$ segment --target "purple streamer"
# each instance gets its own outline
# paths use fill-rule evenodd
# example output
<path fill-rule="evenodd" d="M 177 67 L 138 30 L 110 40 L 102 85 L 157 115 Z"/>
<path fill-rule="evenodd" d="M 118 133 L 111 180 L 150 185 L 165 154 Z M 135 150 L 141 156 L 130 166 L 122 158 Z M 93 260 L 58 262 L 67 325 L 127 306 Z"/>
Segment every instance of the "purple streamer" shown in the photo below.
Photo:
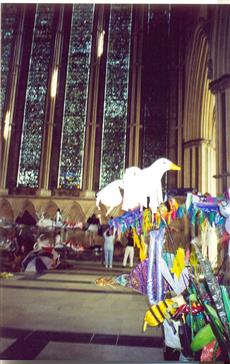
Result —
<path fill-rule="evenodd" d="M 158 302 L 163 299 L 163 276 L 161 272 L 160 257 L 161 259 L 162 253 L 164 234 L 164 229 L 160 229 L 158 234 L 156 238 L 156 272 L 157 288 L 156 286 L 157 291 L 156 294 L 157 298 L 157 302 Z"/>
<path fill-rule="evenodd" d="M 158 230 L 154 230 L 150 232 L 149 256 L 148 265 L 147 288 L 148 298 L 150 305 L 156 304 L 158 302 L 163 298 L 163 277 L 161 273 L 160 259 L 162 252 L 164 232 L 164 228 Z M 154 266 L 156 267 L 155 274 L 155 278 L 154 275 Z M 157 289 L 154 289 L 154 285 L 155 287 Z"/>
<path fill-rule="evenodd" d="M 147 292 L 149 303 L 152 305 L 156 303 L 156 296 L 154 291 L 153 290 L 153 272 L 154 268 L 155 252 L 156 239 L 155 238 L 157 231 L 156 232 L 155 230 L 150 232 L 150 240 L 148 253 L 149 257 L 148 264 L 147 286 Z"/>

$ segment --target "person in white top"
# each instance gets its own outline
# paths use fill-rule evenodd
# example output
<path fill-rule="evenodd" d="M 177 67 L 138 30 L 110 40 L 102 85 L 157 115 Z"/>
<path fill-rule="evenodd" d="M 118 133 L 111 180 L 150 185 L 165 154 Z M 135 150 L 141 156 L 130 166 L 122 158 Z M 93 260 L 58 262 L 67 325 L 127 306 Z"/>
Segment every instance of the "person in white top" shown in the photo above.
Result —
<path fill-rule="evenodd" d="M 127 261 L 128 257 L 129 259 L 129 266 L 132 267 L 133 267 L 134 253 L 134 241 L 133 237 L 132 228 L 130 227 L 126 234 L 126 237 L 127 241 L 124 255 L 123 262 L 123 267 L 126 267 Z"/>
<path fill-rule="evenodd" d="M 55 225 L 57 226 L 61 226 L 63 225 L 63 221 L 60 209 L 58 208 L 56 212 L 55 221 Z"/>
<path fill-rule="evenodd" d="M 62 241 L 61 236 L 61 232 L 60 231 L 56 233 L 58 234 L 55 236 L 55 247 L 59 246 L 60 245 Z"/>

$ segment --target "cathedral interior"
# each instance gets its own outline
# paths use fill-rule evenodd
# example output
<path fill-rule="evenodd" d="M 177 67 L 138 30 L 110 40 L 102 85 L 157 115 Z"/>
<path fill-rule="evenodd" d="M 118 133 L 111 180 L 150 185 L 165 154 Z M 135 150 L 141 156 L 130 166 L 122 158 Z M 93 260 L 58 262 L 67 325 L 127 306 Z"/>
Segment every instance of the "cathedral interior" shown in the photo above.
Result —
<path fill-rule="evenodd" d="M 219 1 L 214 4 L 94 3 L 45 2 L 1 3 L 1 92 L 0 195 L 0 288 L 1 292 L 0 323 L 0 360 L 77 360 L 81 362 L 164 362 L 229 362 L 230 316 L 230 193 L 230 6 Z M 123 204 L 115 204 L 108 215 L 106 203 L 97 204 L 99 194 L 114 182 L 119 184 L 123 180 Z M 155 171 L 151 178 L 144 171 L 161 158 L 166 158 L 174 170 L 167 170 L 163 177 Z M 164 196 L 153 211 L 154 194 L 152 190 L 155 180 L 160 182 L 160 191 Z M 135 178 L 135 183 L 124 186 L 128 171 L 140 171 L 141 178 Z M 127 194 L 137 200 L 132 207 L 124 201 Z M 141 196 L 145 201 L 142 205 L 136 196 Z"/>
<path fill-rule="evenodd" d="M 230 5 L 128 4 L 88 4 L 1 3 L 1 147 L 0 206 L 1 216 L 13 220 L 27 209 L 32 215 L 44 213 L 52 218 L 58 207 L 66 220 L 84 221 L 93 213 L 98 212 L 95 203 L 95 196 L 97 192 L 111 182 L 122 177 L 126 168 L 133 166 L 144 168 L 149 166 L 160 157 L 166 157 L 181 167 L 180 173 L 168 172 L 163 181 L 164 189 L 183 196 L 186 191 L 195 189 L 203 194 L 207 192 L 214 196 L 224 194 L 230 183 Z M 117 215 L 120 209 L 115 209 L 112 214 Z M 105 213 L 102 207 L 102 220 Z"/>

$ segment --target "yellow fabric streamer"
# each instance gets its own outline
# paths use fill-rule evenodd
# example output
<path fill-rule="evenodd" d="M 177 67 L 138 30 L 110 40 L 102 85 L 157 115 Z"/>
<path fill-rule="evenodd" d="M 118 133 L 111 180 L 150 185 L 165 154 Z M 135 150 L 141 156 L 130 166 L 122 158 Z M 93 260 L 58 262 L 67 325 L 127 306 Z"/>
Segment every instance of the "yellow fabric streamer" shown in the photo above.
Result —
<path fill-rule="evenodd" d="M 141 244 L 140 253 L 139 251 L 140 260 L 141 262 L 147 258 L 147 248 L 145 244 L 144 238 L 141 234 Z"/>
<path fill-rule="evenodd" d="M 151 209 L 148 208 L 143 211 L 142 230 L 143 234 L 146 235 L 151 229 L 152 231 L 153 226 L 152 219 L 152 214 Z"/>
<path fill-rule="evenodd" d="M 190 255 L 190 263 L 191 267 L 195 268 L 194 269 L 194 274 L 197 275 L 197 270 L 198 260 L 197 256 L 193 247 L 192 248 Z"/>
<path fill-rule="evenodd" d="M 167 216 L 170 214 L 167 209 L 167 208 L 163 202 L 158 208 L 156 212 L 154 218 L 155 216 L 155 223 L 157 228 L 159 228 L 161 223 L 161 219 L 163 218 L 164 219 L 168 222 L 169 217 Z"/>
<path fill-rule="evenodd" d="M 178 280 L 182 272 L 185 267 L 185 250 L 182 248 L 178 248 L 176 254 L 176 256 L 174 258 L 173 265 L 171 269 L 171 272 L 176 274 Z"/>
<path fill-rule="evenodd" d="M 143 261 L 147 256 L 146 245 L 145 247 L 144 236 L 143 238 L 142 234 L 140 238 L 137 233 L 135 228 L 132 228 L 134 244 L 134 247 L 137 247 L 139 250 L 139 255 L 140 261 Z"/>

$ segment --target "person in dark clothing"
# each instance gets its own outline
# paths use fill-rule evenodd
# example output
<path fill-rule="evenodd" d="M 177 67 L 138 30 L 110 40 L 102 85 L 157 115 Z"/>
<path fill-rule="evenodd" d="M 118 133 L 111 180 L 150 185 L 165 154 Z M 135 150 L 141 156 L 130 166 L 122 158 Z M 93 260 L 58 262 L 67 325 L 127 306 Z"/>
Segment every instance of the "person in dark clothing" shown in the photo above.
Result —
<path fill-rule="evenodd" d="M 100 221 L 96 216 L 94 213 L 92 216 L 88 218 L 87 223 L 88 227 L 86 231 L 86 235 L 89 239 L 89 245 L 91 246 L 94 242 L 96 235 L 97 237 L 99 226 L 100 228 Z"/>
<path fill-rule="evenodd" d="M 123 263 L 123 267 L 126 267 L 127 261 L 129 257 L 129 266 L 132 267 L 133 267 L 134 251 L 134 241 L 133 236 L 132 229 L 131 226 L 126 234 L 126 237 L 127 241 L 125 250 L 124 254 Z"/>

